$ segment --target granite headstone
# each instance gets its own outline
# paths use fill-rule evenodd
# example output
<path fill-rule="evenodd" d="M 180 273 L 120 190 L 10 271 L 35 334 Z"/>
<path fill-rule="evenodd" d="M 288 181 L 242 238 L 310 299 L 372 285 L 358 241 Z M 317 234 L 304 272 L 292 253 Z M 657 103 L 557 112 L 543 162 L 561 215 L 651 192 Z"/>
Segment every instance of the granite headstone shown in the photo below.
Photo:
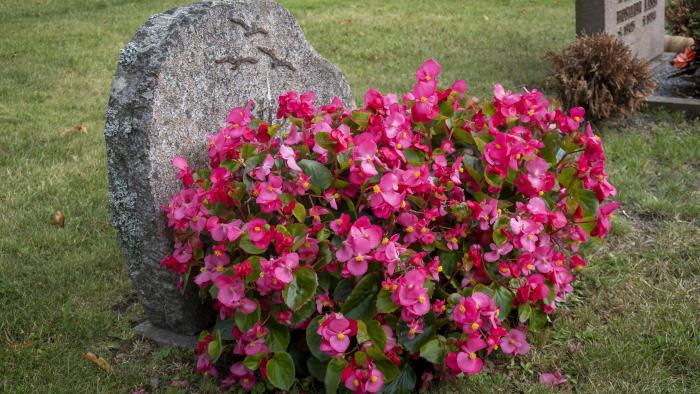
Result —
<path fill-rule="evenodd" d="M 633 54 L 643 59 L 650 60 L 664 53 L 664 0 L 576 0 L 576 28 L 577 34 L 584 33 L 591 35 L 597 33 L 607 33 L 619 37 L 629 45 Z"/>
<path fill-rule="evenodd" d="M 254 114 L 267 119 L 274 117 L 277 97 L 286 91 L 315 91 L 317 104 L 329 103 L 336 95 L 347 105 L 355 106 L 350 87 L 338 69 L 318 54 L 306 40 L 294 17 L 284 8 L 270 0 L 218 0 L 177 8 L 150 18 L 121 52 L 106 114 L 105 131 L 109 185 L 109 197 L 113 218 L 132 282 L 152 326 L 180 334 L 193 334 L 212 323 L 211 309 L 202 304 L 193 285 L 188 286 L 183 295 L 178 293 L 176 276 L 158 267 L 162 257 L 171 252 L 172 243 L 161 208 L 180 187 L 172 161 L 175 156 L 185 157 L 193 168 L 206 164 L 206 135 L 216 133 L 233 106 L 244 106 L 250 98 L 255 101 Z"/>

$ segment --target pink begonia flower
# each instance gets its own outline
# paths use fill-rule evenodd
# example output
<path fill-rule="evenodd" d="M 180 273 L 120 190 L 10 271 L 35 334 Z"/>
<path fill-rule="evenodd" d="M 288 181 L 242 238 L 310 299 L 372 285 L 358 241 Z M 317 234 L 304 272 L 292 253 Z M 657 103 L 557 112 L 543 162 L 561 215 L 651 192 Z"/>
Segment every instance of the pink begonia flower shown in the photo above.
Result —
<path fill-rule="evenodd" d="M 295 158 L 295 152 L 291 147 L 282 144 L 279 148 L 280 155 L 285 161 L 288 167 L 298 172 L 304 172 L 298 165 Z"/>
<path fill-rule="evenodd" d="M 329 294 L 328 293 L 325 293 L 318 295 L 315 297 L 316 303 L 317 308 L 316 309 L 319 314 L 322 313 L 323 308 L 333 308 L 334 304 L 333 300 L 331 299 Z"/>
<path fill-rule="evenodd" d="M 242 229 L 248 232 L 249 239 L 254 246 L 261 249 L 267 249 L 267 248 L 274 237 L 274 231 L 264 219 L 256 218 L 245 224 Z"/>
<path fill-rule="evenodd" d="M 562 375 L 560 370 L 557 369 L 553 372 L 539 373 L 539 382 L 544 385 L 548 386 L 553 387 L 567 383 L 567 379 Z"/>
<path fill-rule="evenodd" d="M 435 83 L 422 83 L 420 82 L 415 85 L 413 90 L 411 93 L 414 101 L 414 105 L 411 109 L 411 113 L 414 121 L 419 122 L 428 122 L 434 119 L 439 114 L 438 99 L 435 89 L 436 89 Z"/>
<path fill-rule="evenodd" d="M 472 375 L 481 372 L 483 368 L 483 360 L 478 357 L 476 353 L 477 352 L 487 347 L 487 344 L 479 337 L 472 337 L 460 345 L 460 351 L 449 353 L 444 363 L 449 367 L 454 370 L 460 371 L 466 375 Z"/>
<path fill-rule="evenodd" d="M 398 216 L 397 223 L 404 227 L 405 234 L 404 235 L 403 242 L 408 245 L 417 241 L 427 245 L 432 244 L 435 240 L 435 235 L 429 228 L 425 219 L 420 220 L 414 215 L 407 212 L 403 212 Z"/>
<path fill-rule="evenodd" d="M 378 218 L 388 218 L 391 213 L 397 211 L 401 208 L 404 201 L 404 197 L 403 194 L 397 192 L 398 189 L 399 179 L 395 174 L 388 172 L 383 175 L 380 181 L 379 185 L 374 185 L 372 189 L 372 194 L 370 198 L 370 205 L 373 209 L 374 214 Z"/>
<path fill-rule="evenodd" d="M 437 78 L 441 72 L 441 67 L 439 63 L 433 59 L 427 59 L 416 72 L 416 81 L 420 83 L 432 84 L 435 87 L 437 84 Z"/>
<path fill-rule="evenodd" d="M 192 247 L 190 243 L 176 242 L 173 253 L 173 258 L 180 263 L 189 263 L 192 259 Z"/>
<path fill-rule="evenodd" d="M 259 322 L 256 322 L 249 330 L 242 334 L 236 326 L 232 331 L 232 334 L 236 340 L 236 343 L 233 349 L 233 354 L 244 355 L 255 355 L 261 353 L 266 353 L 270 351 L 266 343 L 265 337 L 270 331 Z"/>
<path fill-rule="evenodd" d="M 237 277 L 233 278 L 226 275 L 219 275 L 214 281 L 214 285 L 218 288 L 217 299 L 221 304 L 229 308 L 237 308 L 241 307 L 243 311 L 250 311 L 255 310 L 255 303 L 252 301 L 245 298 L 245 287 L 242 279 Z M 252 306 L 253 310 L 249 310 Z"/>
<path fill-rule="evenodd" d="M 345 213 L 342 213 L 339 218 L 334 220 L 330 222 L 329 226 L 331 230 L 339 236 L 344 236 L 350 229 L 352 225 L 352 221 L 350 215 Z"/>
<path fill-rule="evenodd" d="M 291 283 L 293 279 L 293 271 L 298 267 L 299 261 L 299 257 L 297 253 L 291 252 L 293 253 L 288 253 L 282 256 L 276 260 L 276 266 L 274 269 L 274 277 L 281 282 L 285 284 Z"/>
<path fill-rule="evenodd" d="M 246 367 L 245 366 L 242 361 L 232 364 L 229 370 L 229 374 L 222 382 L 222 388 L 226 389 L 233 385 L 235 382 L 239 382 L 241 386 L 245 389 L 249 390 L 253 388 L 257 382 L 254 372 Z"/>
<path fill-rule="evenodd" d="M 354 320 L 345 318 L 341 313 L 332 313 L 323 318 L 316 332 L 321 336 L 322 340 L 320 346 L 320 350 L 331 356 L 337 356 L 345 352 L 349 346 L 350 342 L 350 337 L 356 335 L 357 331 L 357 324 Z"/>
<path fill-rule="evenodd" d="M 250 123 L 252 119 L 250 111 L 253 105 L 253 100 L 249 100 L 249 101 L 245 108 L 239 107 L 233 108 L 227 117 L 226 122 L 230 124 L 236 128 L 241 127 L 245 127 Z"/>
<path fill-rule="evenodd" d="M 374 363 L 370 360 L 364 368 L 358 368 L 354 365 L 347 366 L 340 377 L 342 379 L 346 388 L 354 393 L 373 393 L 381 391 L 384 377 L 381 371 L 375 367 Z"/>
<path fill-rule="evenodd" d="M 521 331 L 517 329 L 511 329 L 501 340 L 500 346 L 503 352 L 507 354 L 520 355 L 526 354 L 529 350 L 529 345 L 526 340 L 525 334 Z"/>
<path fill-rule="evenodd" d="M 260 181 L 264 181 L 270 173 L 271 170 L 274 166 L 274 159 L 271 154 L 267 154 L 266 158 L 264 159 L 262 164 L 258 167 L 254 168 L 251 172 L 251 176 Z"/>
<path fill-rule="evenodd" d="M 432 185 L 432 180 L 430 177 L 430 169 L 427 165 L 423 165 L 418 167 L 407 166 L 406 170 L 402 172 L 401 177 L 401 183 L 409 187 L 415 188 L 421 186 L 428 186 Z"/>
<path fill-rule="evenodd" d="M 375 250 L 374 259 L 385 264 L 389 275 L 393 275 L 396 266 L 400 260 L 401 254 L 407 250 L 405 247 L 398 242 L 400 235 L 395 233 L 391 238 L 384 238 L 380 246 Z"/>
<path fill-rule="evenodd" d="M 459 302 L 455 307 L 453 311 L 452 318 L 455 322 L 461 325 L 469 325 L 476 321 L 479 317 L 479 313 L 477 309 L 477 305 L 472 297 L 462 297 Z"/>
<path fill-rule="evenodd" d="M 608 233 L 611 228 L 611 223 L 610 218 L 615 210 L 620 206 L 620 202 L 614 201 L 604 205 L 599 208 L 599 214 L 597 218 L 595 228 L 591 232 L 591 236 L 597 236 L 602 239 Z"/>
<path fill-rule="evenodd" d="M 406 321 L 410 321 L 417 317 L 427 314 L 430 310 L 430 298 L 424 285 L 427 276 L 419 269 L 415 269 L 410 271 L 398 280 L 398 289 L 391 294 L 392 300 L 397 304 L 403 306 L 402 311 L 402 318 Z"/>
<path fill-rule="evenodd" d="M 376 143 L 366 134 L 361 134 L 354 137 L 355 147 L 352 152 L 352 160 L 355 162 L 359 162 L 359 167 L 364 175 L 368 177 L 374 176 L 378 173 L 375 167 L 374 163 L 376 159 L 377 147 Z"/>
<path fill-rule="evenodd" d="M 499 260 L 501 256 L 505 256 L 512 251 L 513 247 L 509 242 L 505 242 L 499 246 L 494 243 L 490 244 L 491 251 L 484 254 L 484 260 L 488 262 L 494 262 Z"/>
<path fill-rule="evenodd" d="M 519 192 L 528 197 L 533 197 L 538 195 L 542 195 L 546 192 L 551 191 L 554 186 L 556 181 L 554 173 L 547 171 L 549 165 L 544 159 L 537 157 L 526 162 L 526 173 L 522 173 L 515 179 L 515 185 Z"/>
<path fill-rule="evenodd" d="M 256 199 L 256 203 L 260 206 L 262 213 L 271 213 L 281 208 L 283 204 L 279 197 L 282 193 L 282 178 L 275 175 L 269 175 L 268 182 L 264 182 L 260 184 L 258 189 L 256 189 L 259 193 Z"/>
<path fill-rule="evenodd" d="M 192 185 L 194 182 L 193 176 L 191 170 L 189 169 L 187 161 L 181 157 L 175 157 L 172 162 L 173 166 L 174 166 L 180 170 L 176 175 L 177 179 L 181 179 L 184 187 L 186 188 Z"/>
<path fill-rule="evenodd" d="M 218 377 L 218 371 L 213 365 L 209 356 L 207 352 L 205 352 L 197 356 L 197 362 L 195 370 L 198 372 L 207 374 L 215 378 Z"/>
<path fill-rule="evenodd" d="M 336 252 L 336 258 L 341 262 L 347 262 L 346 266 L 350 273 L 356 276 L 360 276 L 367 272 L 369 258 L 370 260 L 369 252 L 375 248 L 380 244 L 382 236 L 382 231 L 381 226 L 371 224 L 367 216 L 363 216 L 356 221 L 351 228 L 348 237 L 341 247 Z"/>

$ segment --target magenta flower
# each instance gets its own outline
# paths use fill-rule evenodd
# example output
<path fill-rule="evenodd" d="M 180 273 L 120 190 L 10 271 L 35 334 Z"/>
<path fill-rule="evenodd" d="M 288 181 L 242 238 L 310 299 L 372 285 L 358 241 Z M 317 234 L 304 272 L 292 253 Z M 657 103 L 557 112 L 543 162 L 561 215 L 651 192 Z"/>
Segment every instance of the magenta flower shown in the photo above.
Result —
<path fill-rule="evenodd" d="M 299 257 L 297 253 L 288 253 L 276 260 L 276 266 L 274 269 L 274 278 L 285 284 L 291 283 L 293 279 L 293 272 L 299 264 Z"/>
<path fill-rule="evenodd" d="M 488 262 L 494 262 L 499 260 L 501 256 L 505 256 L 512 251 L 513 247 L 509 242 L 505 242 L 499 246 L 494 243 L 490 244 L 491 251 L 484 254 L 484 260 Z"/>
<path fill-rule="evenodd" d="M 295 158 L 295 151 L 290 147 L 282 144 L 279 148 L 280 155 L 286 163 L 288 167 L 298 172 L 304 172 L 298 165 Z"/>
<path fill-rule="evenodd" d="M 270 173 L 271 170 L 274 166 L 274 158 L 268 153 L 262 164 L 258 167 L 254 168 L 251 172 L 251 176 L 255 178 L 260 181 L 264 181 Z"/>
<path fill-rule="evenodd" d="M 526 340 L 525 334 L 521 331 L 517 329 L 511 329 L 501 340 L 500 345 L 503 352 L 507 354 L 520 355 L 526 354 L 529 350 L 529 345 Z"/>
<path fill-rule="evenodd" d="M 353 162 L 359 162 L 359 168 L 364 176 L 369 177 L 376 175 L 378 173 L 375 167 L 374 163 L 376 159 L 377 146 L 373 139 L 367 134 L 361 134 L 354 137 L 355 147 L 352 152 Z"/>
<path fill-rule="evenodd" d="M 417 82 L 421 83 L 432 84 L 434 88 L 437 84 L 437 78 L 441 72 L 441 67 L 438 62 L 433 59 L 427 59 L 416 72 L 416 78 Z"/>
<path fill-rule="evenodd" d="M 340 236 L 344 236 L 350 229 L 352 225 L 352 221 L 351 220 L 350 215 L 346 214 L 347 213 L 342 213 L 339 218 L 334 220 L 330 222 L 329 226 L 331 230 L 335 233 Z"/>
<path fill-rule="evenodd" d="M 384 377 L 381 371 L 375 367 L 374 363 L 370 359 L 365 368 L 359 369 L 355 369 L 354 366 L 348 366 L 341 376 L 346 388 L 354 393 L 373 393 L 381 391 Z"/>
<path fill-rule="evenodd" d="M 183 158 L 179 157 L 173 158 L 173 165 L 180 170 L 176 175 L 177 179 L 181 179 L 183 186 L 186 188 L 192 185 L 194 182 L 193 176 L 191 170 L 189 169 L 187 161 Z"/>
<path fill-rule="evenodd" d="M 391 213 L 399 210 L 402 207 L 404 195 L 397 192 L 399 182 L 399 178 L 392 173 L 385 173 L 381 179 L 379 185 L 374 185 L 372 189 L 372 194 L 370 198 L 370 204 L 376 217 L 381 218 L 387 218 Z"/>
<path fill-rule="evenodd" d="M 256 218 L 247 223 L 242 227 L 243 231 L 247 231 L 251 243 L 258 248 L 263 249 L 267 249 L 267 248 L 274 237 L 274 231 L 264 219 L 258 219 Z"/>
<path fill-rule="evenodd" d="M 348 236 L 346 240 L 336 252 L 336 257 L 341 262 L 348 262 L 347 267 L 351 274 L 358 276 L 363 275 L 367 270 L 367 264 L 370 257 L 369 252 L 378 246 L 381 241 L 382 235 L 382 231 L 381 226 L 371 224 L 368 217 L 364 216 L 356 221 L 351 228 Z"/>
<path fill-rule="evenodd" d="M 246 367 L 245 366 L 242 361 L 232 364 L 229 370 L 229 374 L 222 382 L 222 386 L 224 389 L 232 386 L 235 382 L 239 382 L 241 386 L 245 389 L 249 390 L 253 388 L 257 382 L 254 372 Z"/>
<path fill-rule="evenodd" d="M 480 350 L 486 348 L 487 344 L 479 337 L 472 337 L 459 347 L 461 351 L 457 353 L 454 361 L 461 372 L 467 375 L 471 375 L 479 373 L 483 368 L 483 360 L 478 357 L 476 353 Z"/>
<path fill-rule="evenodd" d="M 257 195 L 256 202 L 260 207 L 262 212 L 267 213 L 271 213 L 281 208 L 282 206 L 282 202 L 279 198 L 280 194 L 282 194 L 282 178 L 275 175 L 269 175 L 268 182 L 261 183 L 256 190 L 259 194 Z"/>
<path fill-rule="evenodd" d="M 325 316 L 316 332 L 321 336 L 322 340 L 320 346 L 320 350 L 331 356 L 338 356 L 345 352 L 349 346 L 350 342 L 350 337 L 356 335 L 357 331 L 357 325 L 354 320 L 345 318 L 341 313 L 333 313 Z"/>
<path fill-rule="evenodd" d="M 554 372 L 540 373 L 539 376 L 539 382 L 544 385 L 551 387 L 553 387 L 567 383 L 567 379 L 562 375 L 560 370 L 556 369 Z"/>

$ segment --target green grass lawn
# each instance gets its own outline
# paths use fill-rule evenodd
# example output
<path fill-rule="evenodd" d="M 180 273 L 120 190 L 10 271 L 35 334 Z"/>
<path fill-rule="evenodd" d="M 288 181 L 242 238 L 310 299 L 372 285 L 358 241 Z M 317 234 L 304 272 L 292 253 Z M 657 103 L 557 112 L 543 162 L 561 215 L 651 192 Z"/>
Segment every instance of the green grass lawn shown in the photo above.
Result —
<path fill-rule="evenodd" d="M 130 285 L 110 219 L 102 128 L 110 83 L 121 47 L 150 15 L 184 2 L 173 0 L 0 0 L 0 241 L 0 392 L 128 392 L 137 387 L 166 392 L 215 392 L 217 387 L 192 373 L 192 353 L 156 346 L 134 336 L 131 328 L 145 317 Z M 558 368 L 571 380 L 562 390 L 589 392 L 700 392 L 700 123 L 665 114 L 647 113 L 630 121 L 607 125 L 602 132 L 608 155 L 612 182 L 618 186 L 621 206 L 606 244 L 588 248 L 592 267 L 586 270 L 567 306 L 554 313 L 554 324 L 531 338 L 534 351 L 519 359 L 498 358 L 489 369 L 496 372 L 437 387 L 441 392 L 525 392 L 545 390 L 537 384 L 537 373 Z M 384 91 L 402 91 L 410 86 L 415 68 L 427 57 L 435 57 L 443 64 L 443 81 L 464 77 L 476 94 L 485 95 L 497 80 L 510 88 L 540 85 L 547 68 L 541 56 L 546 49 L 562 47 L 574 38 L 574 0 L 526 0 L 418 1 L 410 0 L 339 2 L 332 0 L 284 0 L 318 51 L 342 69 L 359 99 L 369 85 Z M 81 357 L 88 350 L 104 357 L 114 368 L 115 374 L 104 372 Z M 57 209 L 65 213 L 65 229 L 49 224 Z M 76 125 L 84 125 L 85 131 L 70 132 Z"/>

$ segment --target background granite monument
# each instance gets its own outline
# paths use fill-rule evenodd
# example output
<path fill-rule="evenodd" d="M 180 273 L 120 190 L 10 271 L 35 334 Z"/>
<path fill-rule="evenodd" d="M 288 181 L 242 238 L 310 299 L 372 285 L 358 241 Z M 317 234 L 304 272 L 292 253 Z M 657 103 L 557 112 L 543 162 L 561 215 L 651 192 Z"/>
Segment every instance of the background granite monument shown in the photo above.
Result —
<path fill-rule="evenodd" d="M 306 40 L 296 20 L 287 10 L 270 0 L 218 0 L 177 8 L 150 18 L 121 52 L 106 114 L 105 131 L 109 185 L 109 199 L 117 232 L 132 282 L 150 321 L 137 326 L 138 332 L 164 342 L 177 342 L 177 334 L 192 335 L 213 322 L 212 310 L 202 304 L 192 284 L 182 296 L 176 291 L 177 276 L 158 268 L 162 257 L 171 252 L 172 244 L 161 208 L 180 187 L 171 162 L 175 156 L 185 157 L 193 168 L 201 166 L 207 162 L 205 135 L 217 132 L 232 107 L 245 105 L 250 98 L 255 101 L 254 114 L 270 120 L 275 114 L 277 96 L 291 90 L 316 92 L 316 104 L 329 103 L 336 95 L 347 105 L 355 106 L 351 91 L 344 77 L 335 66 L 321 57 Z"/>
<path fill-rule="evenodd" d="M 576 0 L 576 30 L 577 34 L 585 33 L 590 35 L 597 33 L 607 33 L 619 37 L 629 45 L 633 54 L 643 59 L 650 60 L 655 58 L 664 52 L 664 0 Z"/>

